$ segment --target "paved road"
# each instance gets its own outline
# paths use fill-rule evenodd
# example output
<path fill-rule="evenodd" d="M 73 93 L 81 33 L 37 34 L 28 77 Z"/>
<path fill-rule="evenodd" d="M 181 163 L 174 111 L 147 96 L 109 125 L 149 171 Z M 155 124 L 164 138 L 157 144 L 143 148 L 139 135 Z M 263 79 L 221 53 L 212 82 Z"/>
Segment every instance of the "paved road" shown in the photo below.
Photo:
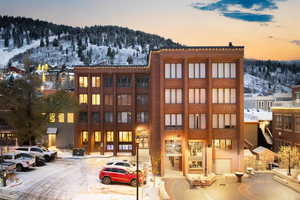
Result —
<path fill-rule="evenodd" d="M 172 199 L 173 200 L 300 200 L 300 194 L 289 188 L 280 184 L 273 180 L 271 174 L 258 174 L 254 177 L 243 179 L 243 183 L 236 183 L 235 177 L 229 178 L 221 178 L 216 181 L 211 187 L 204 188 L 190 189 L 188 182 L 184 179 L 166 179 L 166 188 Z"/>

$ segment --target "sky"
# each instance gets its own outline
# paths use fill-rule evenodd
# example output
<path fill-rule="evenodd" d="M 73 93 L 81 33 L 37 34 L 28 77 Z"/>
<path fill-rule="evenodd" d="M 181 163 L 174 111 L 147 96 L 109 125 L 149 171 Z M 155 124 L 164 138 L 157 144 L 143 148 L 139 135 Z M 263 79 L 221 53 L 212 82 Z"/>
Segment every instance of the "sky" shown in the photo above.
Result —
<path fill-rule="evenodd" d="M 281 60 L 300 60 L 300 25 L 299 21 L 300 17 L 300 0 L 0 0 L 0 15 L 21 16 L 50 21 L 54 23 L 82 27 L 96 25 L 117 25 L 129 28 L 159 35 L 173 40 L 182 44 L 191 46 L 226 45 L 231 42 L 235 45 L 245 46 L 245 58 Z"/>

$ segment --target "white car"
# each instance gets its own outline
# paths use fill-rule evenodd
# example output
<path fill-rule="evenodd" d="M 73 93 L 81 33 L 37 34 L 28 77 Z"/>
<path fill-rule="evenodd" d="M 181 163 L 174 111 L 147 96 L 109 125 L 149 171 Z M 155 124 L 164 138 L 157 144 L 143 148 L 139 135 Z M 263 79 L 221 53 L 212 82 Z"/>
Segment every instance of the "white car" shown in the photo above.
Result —
<path fill-rule="evenodd" d="M 16 170 L 19 171 L 23 171 L 28 168 L 34 166 L 35 162 L 35 158 L 33 157 L 26 157 L 19 152 L 10 152 L 12 153 L 7 153 L 2 156 L 4 161 L 7 161 L 12 162 L 16 164 Z"/>
<path fill-rule="evenodd" d="M 115 166 L 118 167 L 122 167 L 134 169 L 135 167 L 135 165 L 128 161 L 124 160 L 125 161 L 116 160 L 115 161 L 111 161 L 107 163 L 106 162 L 106 167 L 111 167 Z"/>
<path fill-rule="evenodd" d="M 45 159 L 45 161 L 49 162 L 50 161 L 53 159 L 55 159 L 57 155 L 57 153 L 56 151 L 52 151 L 47 149 L 43 147 L 36 146 L 32 146 L 30 147 L 20 147 L 16 148 L 16 150 L 22 152 L 26 152 L 34 155 L 40 158 Z"/>

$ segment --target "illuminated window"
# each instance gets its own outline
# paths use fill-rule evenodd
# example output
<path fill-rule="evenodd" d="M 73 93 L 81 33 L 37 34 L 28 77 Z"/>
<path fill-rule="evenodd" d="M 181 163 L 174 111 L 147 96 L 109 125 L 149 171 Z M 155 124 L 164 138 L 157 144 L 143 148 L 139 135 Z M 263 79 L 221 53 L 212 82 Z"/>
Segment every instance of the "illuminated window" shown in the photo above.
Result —
<path fill-rule="evenodd" d="M 132 132 L 130 131 L 120 131 L 119 134 L 119 142 L 132 142 Z"/>
<path fill-rule="evenodd" d="M 113 142 L 114 140 L 114 132 L 112 131 L 107 131 L 106 134 L 106 142 Z"/>
<path fill-rule="evenodd" d="M 88 142 L 88 131 L 81 131 L 82 139 L 82 144 L 87 144 Z"/>
<path fill-rule="evenodd" d="M 100 77 L 92 77 L 92 87 L 100 87 Z"/>
<path fill-rule="evenodd" d="M 60 123 L 64 123 L 64 113 L 58 113 L 58 122 Z"/>
<path fill-rule="evenodd" d="M 74 123 L 74 113 L 67 113 L 67 123 Z"/>
<path fill-rule="evenodd" d="M 224 150 L 232 150 L 232 140 L 228 139 L 215 139 L 214 138 L 213 143 L 214 148 Z"/>
<path fill-rule="evenodd" d="M 55 113 L 50 113 L 49 116 L 49 122 L 50 122 L 54 123 L 55 121 Z"/>
<path fill-rule="evenodd" d="M 87 88 L 88 86 L 88 77 L 79 77 L 79 87 L 82 87 Z"/>
<path fill-rule="evenodd" d="M 100 105 L 100 94 L 92 94 L 92 105 Z"/>
<path fill-rule="evenodd" d="M 99 131 L 94 131 L 94 137 L 95 143 L 101 142 L 101 132 Z"/>
<path fill-rule="evenodd" d="M 79 104 L 87 104 L 88 102 L 88 95 L 86 94 L 79 94 Z"/>

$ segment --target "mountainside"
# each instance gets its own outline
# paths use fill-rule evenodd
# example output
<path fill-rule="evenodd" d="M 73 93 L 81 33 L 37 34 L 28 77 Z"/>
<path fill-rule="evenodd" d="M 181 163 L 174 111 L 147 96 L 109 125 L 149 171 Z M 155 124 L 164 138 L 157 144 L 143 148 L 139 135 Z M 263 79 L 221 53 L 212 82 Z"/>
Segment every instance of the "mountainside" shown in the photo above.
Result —
<path fill-rule="evenodd" d="M 86 65 L 103 64 L 145 64 L 149 50 L 164 47 L 179 47 L 181 45 L 172 41 L 173 40 L 163 38 L 159 36 L 116 26 L 97 26 L 81 28 L 55 24 L 43 21 L 20 17 L 16 17 L 0 16 L 0 54 L 1 58 L 0 65 L 0 69 L 8 65 L 18 65 L 22 60 L 25 54 L 30 57 L 32 61 L 41 64 L 48 64 L 54 66 L 68 66 L 84 64 Z"/>
<path fill-rule="evenodd" d="M 10 65 L 18 67 L 22 65 L 23 56 L 28 56 L 35 64 L 47 64 L 53 67 L 71 67 L 75 65 L 91 65 L 102 64 L 131 65 L 142 65 L 147 63 L 147 59 L 150 49 L 166 47 L 180 47 L 181 45 L 169 39 L 165 39 L 159 36 L 116 26 L 97 26 L 81 28 L 55 24 L 43 21 L 20 17 L 16 17 L 0 16 L 0 69 Z M 244 67 L 245 93 L 251 93 L 263 95 L 272 94 L 278 92 L 291 92 L 290 86 L 300 83 L 300 60 L 294 61 L 263 61 L 246 59 Z"/>

